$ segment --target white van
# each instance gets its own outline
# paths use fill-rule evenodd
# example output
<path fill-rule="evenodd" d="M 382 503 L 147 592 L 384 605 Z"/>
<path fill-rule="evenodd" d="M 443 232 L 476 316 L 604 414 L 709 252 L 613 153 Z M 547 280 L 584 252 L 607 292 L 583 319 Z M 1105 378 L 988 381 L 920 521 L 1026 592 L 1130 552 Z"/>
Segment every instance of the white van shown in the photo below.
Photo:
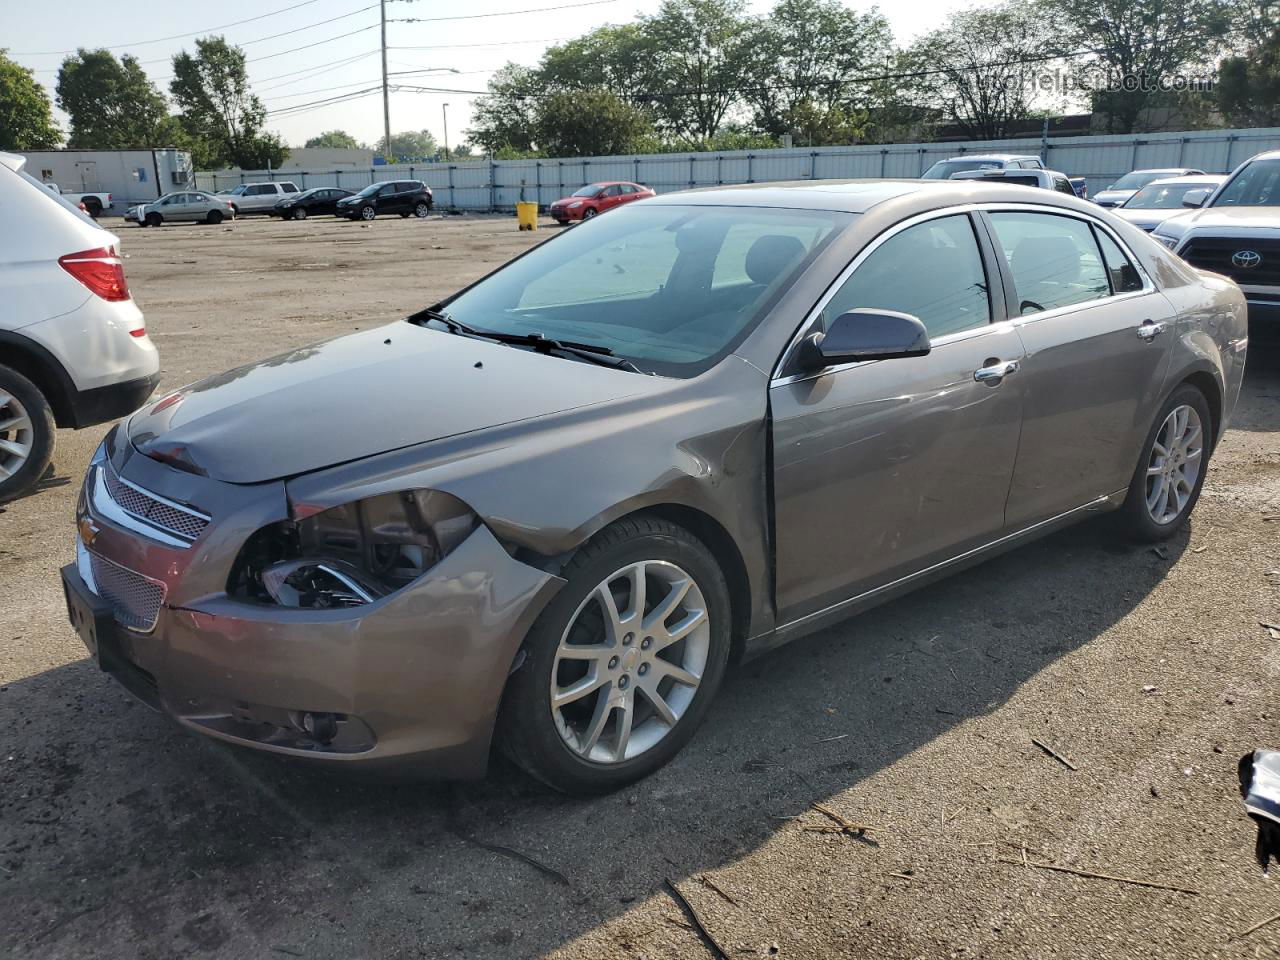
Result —
<path fill-rule="evenodd" d="M 143 404 L 160 380 L 157 350 L 147 335 L 142 314 L 129 295 L 117 237 L 23 171 L 25 157 L 0 152 L 0 217 L 10 227 L 0 234 L 0 501 L 13 498 L 38 482 L 53 454 L 55 427 L 81 428 L 122 417 Z"/>

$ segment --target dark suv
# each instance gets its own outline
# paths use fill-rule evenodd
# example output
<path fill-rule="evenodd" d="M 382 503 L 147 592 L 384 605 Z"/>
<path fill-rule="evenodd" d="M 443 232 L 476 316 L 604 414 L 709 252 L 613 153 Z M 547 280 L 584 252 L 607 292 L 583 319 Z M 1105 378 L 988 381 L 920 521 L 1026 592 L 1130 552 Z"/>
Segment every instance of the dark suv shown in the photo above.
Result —
<path fill-rule="evenodd" d="M 377 215 L 398 214 L 405 218 L 412 214 L 425 218 L 434 206 L 432 190 L 422 182 L 415 180 L 399 180 L 374 183 L 357 193 L 338 202 L 336 206 L 336 215 L 354 219 L 373 220 Z"/>

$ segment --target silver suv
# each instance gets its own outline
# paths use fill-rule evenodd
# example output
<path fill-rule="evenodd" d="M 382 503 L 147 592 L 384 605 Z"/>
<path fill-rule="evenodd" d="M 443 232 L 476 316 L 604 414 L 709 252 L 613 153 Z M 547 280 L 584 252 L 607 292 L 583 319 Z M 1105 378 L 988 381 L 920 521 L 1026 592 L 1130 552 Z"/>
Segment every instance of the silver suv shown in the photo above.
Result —
<path fill-rule="evenodd" d="M 259 213 L 270 215 L 278 201 L 296 195 L 300 192 L 298 186 L 291 181 L 240 184 L 228 191 L 220 191 L 219 196 L 226 198 L 230 201 L 236 216 Z"/>

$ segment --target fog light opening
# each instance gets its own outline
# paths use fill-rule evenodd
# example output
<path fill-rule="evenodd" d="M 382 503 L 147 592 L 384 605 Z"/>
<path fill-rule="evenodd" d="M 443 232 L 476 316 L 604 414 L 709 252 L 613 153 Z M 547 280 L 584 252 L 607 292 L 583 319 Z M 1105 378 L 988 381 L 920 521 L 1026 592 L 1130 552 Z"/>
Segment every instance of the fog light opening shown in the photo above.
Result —
<path fill-rule="evenodd" d="M 307 711 L 295 713 L 291 719 L 298 730 L 320 745 L 327 746 L 335 739 L 338 733 L 339 722 L 347 718 L 343 714 Z"/>

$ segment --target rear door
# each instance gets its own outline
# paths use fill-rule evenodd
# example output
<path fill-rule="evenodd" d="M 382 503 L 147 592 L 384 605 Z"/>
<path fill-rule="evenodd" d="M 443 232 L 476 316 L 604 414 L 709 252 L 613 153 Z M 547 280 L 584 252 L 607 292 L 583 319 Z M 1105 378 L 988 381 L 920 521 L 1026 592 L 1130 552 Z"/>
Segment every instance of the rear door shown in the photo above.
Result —
<path fill-rule="evenodd" d="M 622 191 L 621 185 L 615 184 L 606 188 L 602 191 L 599 206 L 601 212 L 613 208 L 621 203 Z"/>
<path fill-rule="evenodd" d="M 931 335 L 932 349 L 928 356 L 840 365 L 818 373 L 794 373 L 785 359 L 771 386 L 776 533 L 776 594 L 781 622 L 797 621 L 847 599 L 888 584 L 998 538 L 1005 525 L 1004 510 L 1017 449 L 1025 384 L 1016 366 L 1024 357 L 1020 342 L 1006 315 L 999 281 L 989 240 L 967 212 L 945 212 L 916 218 L 890 229 L 859 255 L 825 297 L 802 329 L 810 329 L 857 307 L 891 309 L 919 316 Z"/>
<path fill-rule="evenodd" d="M 1173 308 L 1105 225 L 1084 214 L 1011 206 L 986 210 L 1009 297 L 1008 308 L 1028 353 L 1021 374 L 1027 392 L 1022 433 L 1008 504 L 1008 523 L 1020 527 L 1072 510 L 1128 486 L 1137 463 L 1140 446 L 1156 413 L 1175 328 Z"/>

